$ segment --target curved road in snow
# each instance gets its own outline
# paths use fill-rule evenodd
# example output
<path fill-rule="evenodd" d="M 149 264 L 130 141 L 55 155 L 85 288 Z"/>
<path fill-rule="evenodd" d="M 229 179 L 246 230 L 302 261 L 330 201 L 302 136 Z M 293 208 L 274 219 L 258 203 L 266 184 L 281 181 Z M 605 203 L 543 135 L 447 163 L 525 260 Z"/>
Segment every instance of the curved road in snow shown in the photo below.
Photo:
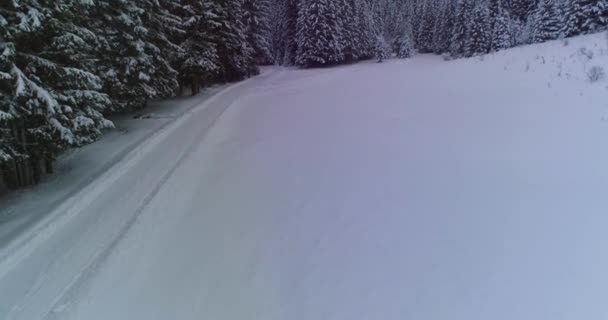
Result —
<path fill-rule="evenodd" d="M 541 97 L 546 107 L 520 98 L 540 94 L 535 82 L 523 76 L 504 77 L 485 67 L 466 67 L 477 75 L 467 84 L 459 80 L 463 67 L 422 56 L 404 64 L 393 62 L 308 71 L 278 70 L 228 89 L 201 105 L 138 147 L 122 162 L 62 206 L 53 219 L 0 262 L 0 319 L 164 320 L 169 319 L 267 320 L 374 319 L 599 319 L 608 316 L 605 299 L 608 295 L 608 258 L 598 254 L 608 241 L 605 193 L 608 188 L 607 126 L 595 121 L 596 109 L 572 110 L 551 92 Z M 483 82 L 492 73 L 499 84 Z"/>

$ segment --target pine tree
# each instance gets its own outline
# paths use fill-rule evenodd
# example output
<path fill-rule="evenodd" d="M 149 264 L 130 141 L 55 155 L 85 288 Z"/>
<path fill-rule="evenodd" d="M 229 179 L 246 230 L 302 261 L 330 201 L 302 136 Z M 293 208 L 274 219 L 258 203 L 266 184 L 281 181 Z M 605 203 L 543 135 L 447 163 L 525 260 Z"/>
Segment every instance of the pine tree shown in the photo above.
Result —
<path fill-rule="evenodd" d="M 247 36 L 248 42 L 253 50 L 253 58 L 256 64 L 264 65 L 273 63 L 270 40 L 271 38 L 271 4 L 269 0 L 244 0 L 243 4 L 245 27 L 245 32 Z"/>
<path fill-rule="evenodd" d="M 401 59 L 410 58 L 413 54 L 413 45 L 412 40 L 411 31 L 407 31 L 402 34 L 402 36 L 398 38 L 397 45 L 396 47 L 397 57 Z"/>
<path fill-rule="evenodd" d="M 532 16 L 533 16 L 536 5 L 537 0 L 511 0 L 510 6 L 510 10 L 511 16 L 520 22 L 524 23 Z"/>
<path fill-rule="evenodd" d="M 423 12 L 422 24 L 420 28 L 420 33 L 417 44 L 417 49 L 422 53 L 428 53 L 433 51 L 433 43 L 436 20 L 435 16 L 436 12 L 436 8 L 435 1 L 428 1 L 424 7 Z"/>
<path fill-rule="evenodd" d="M 375 39 L 374 22 L 373 13 L 369 3 L 365 0 L 354 0 L 354 7 L 356 11 L 357 32 L 354 33 L 357 38 L 357 51 L 356 53 L 359 59 L 371 58 L 373 55 Z"/>
<path fill-rule="evenodd" d="M 297 0 L 276 0 L 276 29 L 274 39 L 275 62 L 284 65 L 295 65 L 298 48 L 297 39 L 297 25 L 299 5 Z"/>
<path fill-rule="evenodd" d="M 456 8 L 457 4 L 455 0 L 448 0 L 441 4 L 441 13 L 438 19 L 434 33 L 433 47 L 435 54 L 442 54 L 448 52 L 449 50 L 452 33 L 451 33 L 454 26 Z"/>
<path fill-rule="evenodd" d="M 604 0 L 565 0 L 563 7 L 564 20 L 563 35 L 568 37 L 583 34 L 605 30 L 608 25 L 608 3 Z"/>
<path fill-rule="evenodd" d="M 468 33 L 467 40 L 464 47 L 464 55 L 468 57 L 476 55 L 488 53 L 490 48 L 492 32 L 490 26 L 488 7 L 484 4 L 479 4 L 474 8 L 473 17 Z"/>
<path fill-rule="evenodd" d="M 88 26 L 100 39 L 95 73 L 102 77 L 104 85 L 104 91 L 112 98 L 112 111 L 118 112 L 126 110 L 140 109 L 146 106 L 148 100 L 162 96 L 153 82 L 153 77 L 162 66 L 157 65 L 158 48 L 148 40 L 150 30 L 143 24 L 143 18 L 145 11 L 142 7 L 143 1 L 103 0 L 97 0 L 96 4 L 88 14 Z"/>
<path fill-rule="evenodd" d="M 540 42 L 557 39 L 559 38 L 563 29 L 564 22 L 560 10 L 559 5 L 553 0 L 541 0 L 538 6 L 534 16 L 532 39 L 533 42 Z"/>
<path fill-rule="evenodd" d="M 494 52 L 505 49 L 510 48 L 514 45 L 514 39 L 512 33 L 511 27 L 511 23 L 508 12 L 504 9 L 501 9 L 496 15 L 493 29 L 491 46 L 490 50 Z"/>
<path fill-rule="evenodd" d="M 315 67 L 338 63 L 342 62 L 344 58 L 340 42 L 340 31 L 336 18 L 337 10 L 336 3 L 332 0 L 303 0 L 300 4 L 299 14 L 297 24 L 297 39 L 298 49 L 297 53 L 296 64 L 302 67 Z"/>
<path fill-rule="evenodd" d="M 253 48 L 248 44 L 245 32 L 244 17 L 244 13 L 242 5 L 242 0 L 213 0 L 218 9 L 217 13 L 218 17 L 219 27 L 216 34 L 215 43 L 220 61 L 220 77 L 224 82 L 240 80 L 257 72 L 256 66 L 254 60 L 254 55 Z"/>
<path fill-rule="evenodd" d="M 218 29 L 220 24 L 218 10 L 218 6 L 210 0 L 187 0 L 181 14 L 184 18 L 184 22 L 182 27 L 185 31 L 185 36 L 181 45 L 182 50 L 180 57 L 181 62 L 178 67 L 180 71 L 180 83 L 190 83 L 192 90 L 192 94 L 198 94 L 200 86 L 213 82 L 218 76 L 221 69 L 219 56 L 214 35 L 218 33 Z"/>
<path fill-rule="evenodd" d="M 450 41 L 450 45 L 449 52 L 452 57 L 460 57 L 464 55 L 465 49 L 465 44 L 468 39 L 467 36 L 469 32 L 469 26 L 471 25 L 473 18 L 473 13 L 475 6 L 474 0 L 460 0 L 457 6 L 457 10 L 454 19 L 454 26 L 452 30 L 452 35 Z"/>
<path fill-rule="evenodd" d="M 589 31 L 587 21 L 588 21 L 587 12 L 584 7 L 584 0 L 566 0 L 564 3 L 564 26 L 562 31 L 564 36 L 568 37 L 585 33 Z"/>
<path fill-rule="evenodd" d="M 375 57 L 378 62 L 381 63 L 390 57 L 390 48 L 384 36 L 378 36 L 376 40 L 374 52 L 375 52 Z"/>
<path fill-rule="evenodd" d="M 58 152 L 70 146 L 79 146 L 93 141 L 98 138 L 103 128 L 111 127 L 112 123 L 104 118 L 103 114 L 109 103 L 108 97 L 99 92 L 101 85 L 100 78 L 87 71 L 86 63 L 91 60 L 92 46 L 97 40 L 94 34 L 79 24 L 82 19 L 77 13 L 85 11 L 81 2 L 62 0 L 48 6 L 36 1 L 4 2 L 0 8 L 0 60 L 0 122 L 3 144 L 0 150 L 1 159 L 28 159 L 34 181 L 39 179 L 41 173 L 39 164 L 43 159 L 47 164 L 47 170 L 52 170 L 51 164 Z"/>
<path fill-rule="evenodd" d="M 171 0 L 138 0 L 143 11 L 141 16 L 142 24 L 147 30 L 145 34 L 144 40 L 149 48 L 149 55 L 155 68 L 149 72 L 150 79 L 149 83 L 156 93 L 152 98 L 159 99 L 171 97 L 175 95 L 176 88 L 178 87 L 178 71 L 173 68 L 172 63 L 174 63 L 180 52 L 180 48 L 177 42 L 179 38 L 183 33 L 182 22 L 180 18 L 170 12 L 172 5 L 170 4 Z"/>

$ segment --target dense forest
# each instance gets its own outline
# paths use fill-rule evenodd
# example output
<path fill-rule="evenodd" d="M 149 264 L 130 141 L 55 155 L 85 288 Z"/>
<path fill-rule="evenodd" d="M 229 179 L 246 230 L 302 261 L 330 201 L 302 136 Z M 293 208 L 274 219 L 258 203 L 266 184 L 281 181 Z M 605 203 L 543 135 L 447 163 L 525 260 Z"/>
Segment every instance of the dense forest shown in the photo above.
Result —
<path fill-rule="evenodd" d="M 188 93 L 196 94 L 204 87 L 213 83 L 237 81 L 258 74 L 258 65 L 279 64 L 306 68 L 329 66 L 373 58 L 381 61 L 390 57 L 409 58 L 414 52 L 442 54 L 448 59 L 480 55 L 515 46 L 604 30 L 608 24 L 608 0 L 269 0 L 0 0 L 0 167 L 5 180 L 14 188 L 37 182 L 44 172 L 52 172 L 54 158 L 66 148 L 83 146 L 98 139 L 104 130 L 114 126 L 107 118 L 112 114 L 144 108 L 149 101 L 164 99 Z"/>

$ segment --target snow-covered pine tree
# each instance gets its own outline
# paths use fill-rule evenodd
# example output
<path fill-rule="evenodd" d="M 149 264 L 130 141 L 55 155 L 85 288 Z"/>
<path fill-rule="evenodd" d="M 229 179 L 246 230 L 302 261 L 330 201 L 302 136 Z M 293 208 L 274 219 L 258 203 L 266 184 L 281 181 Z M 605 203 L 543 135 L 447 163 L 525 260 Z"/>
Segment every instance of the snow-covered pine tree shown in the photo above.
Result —
<path fill-rule="evenodd" d="M 365 0 L 354 0 L 354 7 L 356 11 L 357 31 L 355 35 L 357 38 L 357 55 L 359 59 L 372 58 L 374 49 L 373 51 L 375 41 L 374 20 L 373 14 L 370 4 Z"/>
<path fill-rule="evenodd" d="M 218 13 L 219 9 L 217 5 L 210 0 L 186 0 L 183 7 L 182 17 L 184 18 L 183 27 L 185 31 L 185 36 L 181 45 L 181 49 L 180 62 L 178 66 L 180 74 L 180 82 L 183 84 L 190 84 L 192 94 L 197 94 L 201 86 L 210 83 L 217 78 L 221 70 L 220 61 L 214 35 L 218 33 L 218 29 L 220 25 Z"/>
<path fill-rule="evenodd" d="M 511 16 L 522 24 L 526 22 L 534 13 L 536 6 L 536 2 L 539 0 L 511 0 L 509 8 Z"/>
<path fill-rule="evenodd" d="M 178 71 L 173 68 L 172 64 L 174 64 L 179 54 L 181 49 L 177 43 L 183 34 L 182 23 L 181 19 L 170 11 L 177 1 L 173 0 L 141 0 L 140 8 L 143 9 L 142 20 L 142 24 L 147 30 L 144 38 L 151 58 L 156 68 L 149 72 L 150 80 L 150 86 L 154 88 L 155 92 L 154 99 L 167 98 L 175 95 L 176 90 L 178 86 Z"/>
<path fill-rule="evenodd" d="M 452 29 L 449 50 L 451 56 L 455 58 L 460 57 L 464 55 L 466 41 L 468 41 L 468 31 L 469 27 L 472 23 L 473 17 L 473 12 L 475 8 L 475 0 L 458 0 L 457 9 L 454 18 L 454 25 Z"/>
<path fill-rule="evenodd" d="M 584 17 L 580 25 L 581 30 L 585 33 L 596 32 L 605 30 L 608 25 L 608 2 L 605 0 L 585 0 L 582 4 Z"/>
<path fill-rule="evenodd" d="M 88 26 L 100 38 L 100 43 L 97 53 L 96 74 L 100 75 L 104 84 L 104 91 L 112 98 L 112 111 L 117 112 L 143 108 L 149 100 L 161 96 L 160 92 L 155 88 L 152 77 L 162 66 L 156 65 L 158 52 L 157 47 L 149 41 L 149 30 L 144 24 L 142 19 L 145 13 L 143 0 L 126 1 L 120 0 L 98 0 L 88 13 Z"/>
<path fill-rule="evenodd" d="M 390 51 L 391 53 L 390 47 L 384 36 L 380 35 L 376 38 L 376 41 L 374 51 L 374 55 L 376 59 L 379 63 L 383 63 L 382 62 L 390 57 Z"/>
<path fill-rule="evenodd" d="M 587 23 L 588 19 L 587 15 L 588 11 L 585 10 L 584 5 L 584 0 L 565 0 L 563 4 L 564 26 L 562 32 L 565 37 L 568 37 L 576 35 L 583 34 L 589 31 L 587 28 L 589 27 Z"/>
<path fill-rule="evenodd" d="M 244 13 L 242 5 L 242 0 L 212 0 L 217 6 L 218 10 L 217 14 L 219 18 L 218 21 L 220 24 L 216 35 L 215 42 L 221 66 L 220 74 L 221 80 L 226 82 L 240 80 L 258 72 L 253 58 L 254 56 L 253 48 L 249 45 L 245 32 L 244 17 Z"/>
<path fill-rule="evenodd" d="M 341 0 L 337 1 L 338 7 L 337 14 L 339 26 L 340 43 L 340 47 L 344 56 L 344 62 L 352 62 L 359 59 L 359 48 L 358 37 L 355 35 L 360 31 L 358 28 L 357 17 L 354 5 L 355 5 L 354 0 Z"/>
<path fill-rule="evenodd" d="M 513 38 L 511 23 L 508 11 L 504 9 L 499 10 L 495 17 L 494 25 L 493 29 L 491 46 L 490 50 L 494 52 L 505 49 L 510 48 L 514 45 L 514 36 Z"/>
<path fill-rule="evenodd" d="M 440 3 L 441 9 L 439 18 L 437 19 L 436 28 L 434 32 L 433 49 L 436 54 L 441 54 L 445 53 L 449 51 L 450 42 L 452 34 L 452 29 L 454 28 L 454 24 L 456 9 L 456 0 L 446 0 Z"/>
<path fill-rule="evenodd" d="M 245 25 L 245 30 L 248 41 L 253 50 L 253 57 L 256 64 L 263 65 L 274 63 L 271 50 L 271 0 L 244 0 L 243 5 Z"/>
<path fill-rule="evenodd" d="M 564 24 L 563 15 L 561 14 L 559 4 L 554 1 L 556 0 L 540 0 L 540 1 L 534 15 L 534 20 L 532 32 L 532 41 L 536 43 L 559 38 L 563 29 Z"/>
<path fill-rule="evenodd" d="M 413 47 L 411 31 L 410 30 L 406 30 L 398 39 L 396 43 L 396 49 L 397 57 L 401 59 L 403 59 L 410 58 L 413 54 Z"/>
<path fill-rule="evenodd" d="M 298 45 L 297 44 L 297 23 L 299 6 L 297 0 L 275 0 L 275 14 L 276 20 L 273 44 L 274 49 L 275 61 L 280 64 L 285 65 L 295 65 Z"/>
<path fill-rule="evenodd" d="M 94 141 L 102 129 L 113 125 L 101 115 L 109 103 L 108 97 L 99 92 L 101 85 L 100 79 L 86 70 L 86 63 L 91 60 L 92 45 L 97 41 L 95 35 L 81 25 L 82 2 L 59 0 L 50 6 L 34 0 L 3 3 L 0 7 L 0 100 L 0 121 L 2 140 L 7 143 L 1 149 L 2 159 L 19 157 L 28 160 L 28 170 L 16 164 L 12 173 L 20 171 L 36 181 L 40 174 L 40 163 L 44 160 L 48 171 L 52 171 L 52 162 L 59 151 L 71 146 L 77 146 Z"/>
<path fill-rule="evenodd" d="M 489 12 L 486 3 L 480 3 L 474 8 L 473 18 L 467 34 L 467 40 L 464 46 L 464 55 L 468 57 L 488 53 L 490 48 L 492 32 L 490 27 L 491 25 L 489 19 Z"/>
<path fill-rule="evenodd" d="M 344 60 L 343 54 L 340 41 L 340 29 L 336 18 L 338 9 L 334 0 L 302 0 L 300 3 L 299 13 L 297 24 L 297 43 L 298 47 L 296 61 L 297 65 L 303 67 L 315 67 L 340 63 Z"/>
<path fill-rule="evenodd" d="M 417 47 L 418 51 L 422 53 L 426 53 L 433 52 L 433 43 L 436 21 L 437 6 L 435 0 L 429 0 L 425 2 L 423 13 L 423 17 L 421 22 L 422 24 L 420 28 L 420 34 L 418 38 Z"/>

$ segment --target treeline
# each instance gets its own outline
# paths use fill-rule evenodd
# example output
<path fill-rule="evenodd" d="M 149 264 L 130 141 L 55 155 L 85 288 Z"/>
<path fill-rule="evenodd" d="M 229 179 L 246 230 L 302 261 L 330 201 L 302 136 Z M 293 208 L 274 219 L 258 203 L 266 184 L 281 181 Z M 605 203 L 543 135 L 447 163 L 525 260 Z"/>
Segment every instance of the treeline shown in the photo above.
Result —
<path fill-rule="evenodd" d="M 43 171 L 52 172 L 53 162 L 58 153 L 67 148 L 80 146 L 95 141 L 101 134 L 102 130 L 114 126 L 106 117 L 113 113 L 144 108 L 148 101 L 176 96 L 185 85 L 195 94 L 201 87 L 212 83 L 239 80 L 257 73 L 257 65 L 271 63 L 271 1 L 261 0 L 0 0 L 0 166 L 4 180 L 13 188 L 37 182 Z"/>
<path fill-rule="evenodd" d="M 380 61 L 393 54 L 403 58 L 409 57 L 414 47 L 418 52 L 442 54 L 449 58 L 471 57 L 516 46 L 605 30 L 608 23 L 608 1 L 604 0 L 298 0 L 277 0 L 276 25 L 273 40 L 276 62 L 303 67 L 317 67 L 344 63 L 375 57 Z"/>
<path fill-rule="evenodd" d="M 256 74 L 260 64 L 294 65 L 305 68 L 350 63 L 374 57 L 381 61 L 393 55 L 406 59 L 414 51 L 441 54 L 448 58 L 470 57 L 520 45 L 604 30 L 608 24 L 608 1 L 603 0 L 53 0 L 0 0 L 0 173 L 11 186 L 17 187 L 37 182 L 43 171 L 52 172 L 54 158 L 63 150 L 96 141 L 104 129 L 114 126 L 106 117 L 113 113 L 144 108 L 148 101 L 177 96 L 186 87 L 195 95 L 202 87 L 217 82 L 235 81 Z"/>

